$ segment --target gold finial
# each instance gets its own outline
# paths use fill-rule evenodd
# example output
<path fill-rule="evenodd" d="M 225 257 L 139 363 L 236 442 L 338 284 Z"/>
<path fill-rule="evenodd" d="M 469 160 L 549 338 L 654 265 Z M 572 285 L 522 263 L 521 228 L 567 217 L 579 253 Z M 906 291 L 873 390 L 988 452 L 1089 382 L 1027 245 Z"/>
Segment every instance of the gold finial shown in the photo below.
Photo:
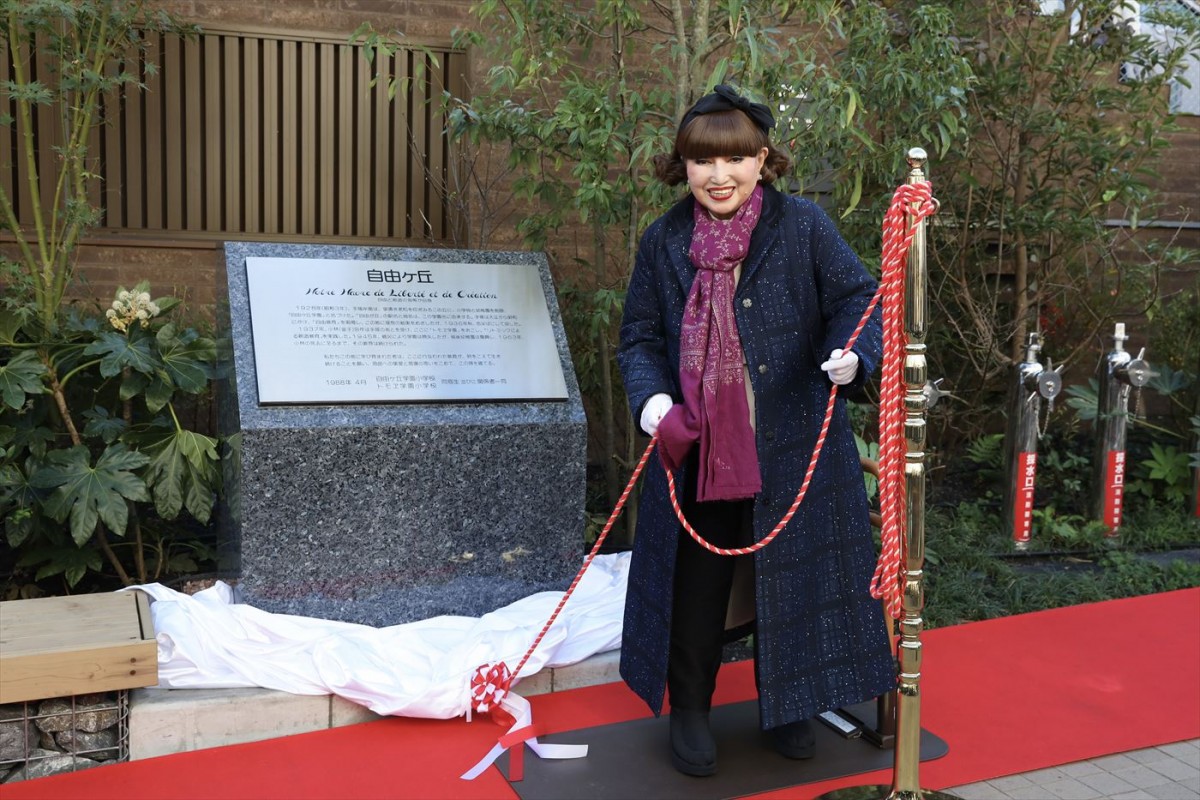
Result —
<path fill-rule="evenodd" d="M 926 152 L 923 148 L 917 147 L 913 147 L 908 150 L 906 156 L 909 166 L 915 169 L 919 169 L 923 167 L 927 161 L 928 157 Z"/>

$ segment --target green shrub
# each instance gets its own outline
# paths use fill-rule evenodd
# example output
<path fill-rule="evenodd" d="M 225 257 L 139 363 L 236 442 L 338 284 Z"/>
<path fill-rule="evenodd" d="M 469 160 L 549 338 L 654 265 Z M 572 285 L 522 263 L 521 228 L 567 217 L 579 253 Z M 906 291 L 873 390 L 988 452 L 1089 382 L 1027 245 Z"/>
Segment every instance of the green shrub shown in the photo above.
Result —
<path fill-rule="evenodd" d="M 76 587 L 87 573 L 108 570 L 126 584 L 157 579 L 170 572 L 196 570 L 196 557 L 208 556 L 206 548 L 160 523 L 184 518 L 183 530 L 209 521 L 220 481 L 218 439 L 183 427 L 178 408 L 209 392 L 217 354 L 214 340 L 168 319 L 179 302 L 173 298 L 152 299 L 144 282 L 130 290 L 120 289 L 104 315 L 68 310 L 53 331 L 42 329 L 29 306 L 12 297 L 0 314 L 0 350 L 6 358 L 0 366 L 0 513 L 7 543 L 18 552 L 16 567 L 39 581 L 61 574 L 67 589 Z"/>
<path fill-rule="evenodd" d="M 926 572 L 925 619 L 930 628 L 1076 604 L 1200 586 L 1200 564 L 1195 557 L 1200 548 L 1200 524 L 1182 508 L 1153 505 L 1127 514 L 1119 540 L 1107 540 L 1100 525 L 1075 518 L 1060 519 L 1054 537 L 1038 541 L 1038 553 L 1031 557 L 1013 553 L 995 512 L 985 503 L 961 503 L 951 508 L 932 508 L 926 516 L 926 539 L 938 559 Z M 1046 554 L 1056 548 L 1069 549 L 1070 553 Z M 1149 551 L 1167 551 L 1157 556 L 1146 556 Z"/>

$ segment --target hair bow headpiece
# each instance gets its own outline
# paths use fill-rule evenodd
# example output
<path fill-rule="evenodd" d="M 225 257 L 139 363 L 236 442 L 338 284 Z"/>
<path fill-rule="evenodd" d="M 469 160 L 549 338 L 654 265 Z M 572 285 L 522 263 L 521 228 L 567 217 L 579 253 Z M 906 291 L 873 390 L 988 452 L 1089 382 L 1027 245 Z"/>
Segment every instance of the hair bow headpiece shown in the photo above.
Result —
<path fill-rule="evenodd" d="M 776 123 L 769 108 L 765 105 L 753 102 L 737 93 L 732 87 L 723 84 L 715 86 L 713 92 L 700 98 L 685 115 L 680 125 L 681 131 L 697 116 L 720 111 L 737 109 L 745 113 L 766 134 Z"/>

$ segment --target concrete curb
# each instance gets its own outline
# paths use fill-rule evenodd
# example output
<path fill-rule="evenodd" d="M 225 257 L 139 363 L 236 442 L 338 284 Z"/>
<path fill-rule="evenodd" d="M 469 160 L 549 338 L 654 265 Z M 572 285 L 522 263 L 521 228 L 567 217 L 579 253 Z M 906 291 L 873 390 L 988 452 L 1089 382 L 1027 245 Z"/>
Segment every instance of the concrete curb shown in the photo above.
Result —
<path fill-rule="evenodd" d="M 261 688 L 223 689 L 175 689 L 149 688 L 131 692 L 129 719 L 130 759 L 135 760 L 214 747 L 258 741 L 375 720 L 382 717 L 361 706 L 334 695 L 305 696 Z M 573 665 L 543 670 L 520 683 L 516 690 L 525 697 L 621 680 L 618 673 L 620 650 L 598 654 Z"/>

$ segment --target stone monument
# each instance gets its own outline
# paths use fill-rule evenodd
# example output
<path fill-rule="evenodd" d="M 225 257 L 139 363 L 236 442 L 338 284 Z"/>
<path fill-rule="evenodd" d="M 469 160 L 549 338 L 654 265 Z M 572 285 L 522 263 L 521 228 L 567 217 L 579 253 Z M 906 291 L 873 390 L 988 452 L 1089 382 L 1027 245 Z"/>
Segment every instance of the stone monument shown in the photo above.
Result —
<path fill-rule="evenodd" d="M 383 626 L 443 615 L 478 616 L 539 590 L 564 589 L 583 559 L 586 421 L 546 260 L 542 254 L 431 249 L 231 242 L 225 245 L 228 293 L 229 377 L 221 394 L 221 432 L 231 436 L 222 542 L 225 570 L 238 575 L 242 600 L 264 610 Z"/>

